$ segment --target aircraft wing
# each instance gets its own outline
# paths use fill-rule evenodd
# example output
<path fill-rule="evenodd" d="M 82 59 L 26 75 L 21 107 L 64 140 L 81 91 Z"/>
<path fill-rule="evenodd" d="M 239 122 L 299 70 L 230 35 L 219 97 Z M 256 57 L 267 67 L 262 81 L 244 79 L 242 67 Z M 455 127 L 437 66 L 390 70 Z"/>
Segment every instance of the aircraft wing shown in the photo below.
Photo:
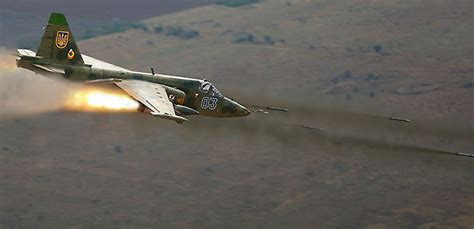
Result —
<path fill-rule="evenodd" d="M 132 80 L 121 80 L 112 82 L 119 87 L 132 97 L 138 101 L 151 110 L 151 114 L 162 118 L 169 119 L 173 120 L 179 123 L 186 121 L 188 121 L 187 119 L 177 115 L 175 113 L 173 105 L 168 99 L 168 95 L 165 89 L 162 85 L 148 82 L 144 81 Z"/>
<path fill-rule="evenodd" d="M 82 57 L 84 61 L 84 64 L 89 65 L 90 65 L 94 68 L 107 69 L 107 70 L 124 71 L 129 71 L 129 70 L 112 64 L 102 61 L 86 55 L 82 54 Z"/>

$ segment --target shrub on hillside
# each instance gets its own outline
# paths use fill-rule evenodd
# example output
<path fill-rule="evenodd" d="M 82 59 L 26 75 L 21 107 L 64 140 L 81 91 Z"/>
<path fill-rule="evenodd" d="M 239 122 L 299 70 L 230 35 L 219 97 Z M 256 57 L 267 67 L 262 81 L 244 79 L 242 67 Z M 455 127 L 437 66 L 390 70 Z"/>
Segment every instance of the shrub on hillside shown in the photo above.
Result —
<path fill-rule="evenodd" d="M 234 34 L 233 38 L 233 42 L 236 43 L 242 43 L 259 44 L 274 45 L 275 41 L 274 40 L 271 36 L 266 35 L 260 38 L 255 35 L 252 34 L 247 32 L 242 32 Z"/>
<path fill-rule="evenodd" d="M 251 34 L 247 33 L 241 33 L 243 34 L 239 34 L 235 36 L 234 37 L 234 42 L 237 43 L 254 43 L 255 41 L 255 36 Z"/>
<path fill-rule="evenodd" d="M 140 23 L 134 22 L 135 23 L 131 23 L 127 26 L 130 28 L 135 29 L 139 29 L 145 31 L 143 32 L 148 32 L 148 27 L 145 25 Z"/>
<path fill-rule="evenodd" d="M 373 47 L 375 52 L 381 54 L 385 51 L 384 50 L 382 46 L 378 44 L 377 45 L 373 45 L 375 46 Z"/>
<path fill-rule="evenodd" d="M 190 29 L 186 29 L 181 26 L 168 26 L 164 27 L 160 25 L 158 26 L 153 27 L 155 33 L 162 33 L 168 36 L 175 36 L 184 39 L 188 39 L 196 37 L 200 35 L 200 33 L 198 31 Z"/>
<path fill-rule="evenodd" d="M 217 0 L 216 4 L 219 4 L 224 5 L 230 7 L 237 7 L 250 4 L 259 2 L 261 0 Z"/>
<path fill-rule="evenodd" d="M 158 26 L 153 27 L 155 33 L 159 33 L 163 32 L 164 28 L 163 30 L 163 26 L 160 25 Z"/>
<path fill-rule="evenodd" d="M 265 36 L 264 37 L 264 41 L 266 44 L 273 45 L 274 43 L 273 38 L 267 35 Z"/>

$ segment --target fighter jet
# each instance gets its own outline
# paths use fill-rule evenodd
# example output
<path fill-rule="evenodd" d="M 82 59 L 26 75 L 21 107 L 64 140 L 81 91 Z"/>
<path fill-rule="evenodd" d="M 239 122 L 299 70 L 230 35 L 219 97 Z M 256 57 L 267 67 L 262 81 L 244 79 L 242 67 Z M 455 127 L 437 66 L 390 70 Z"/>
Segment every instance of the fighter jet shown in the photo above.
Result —
<path fill-rule="evenodd" d="M 158 117 L 173 120 L 179 123 L 189 120 L 183 115 L 200 115 L 214 117 L 231 117 L 246 116 L 251 113 L 246 107 L 222 95 L 212 83 L 204 79 L 197 79 L 185 77 L 160 74 L 156 74 L 152 68 L 150 73 L 129 70 L 88 56 L 81 53 L 73 37 L 65 16 L 60 13 L 51 13 L 37 52 L 26 49 L 18 49 L 16 62 L 17 67 L 24 68 L 45 76 L 97 85 L 111 85 L 121 90 L 140 103 L 139 111 L 146 112 Z"/>

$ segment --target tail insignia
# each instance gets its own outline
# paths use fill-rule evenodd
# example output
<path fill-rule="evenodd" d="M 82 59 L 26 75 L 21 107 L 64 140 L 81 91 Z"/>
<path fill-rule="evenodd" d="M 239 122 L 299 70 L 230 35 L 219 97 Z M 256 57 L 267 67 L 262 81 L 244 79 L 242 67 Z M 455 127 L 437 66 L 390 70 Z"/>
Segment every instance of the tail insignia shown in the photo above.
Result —
<path fill-rule="evenodd" d="M 67 54 L 67 58 L 70 60 L 72 60 L 73 59 L 75 54 L 73 50 L 74 49 L 70 49 Z"/>
<path fill-rule="evenodd" d="M 58 48 L 61 49 L 65 48 L 67 46 L 69 38 L 69 32 L 67 31 L 58 31 L 57 34 L 56 38 L 56 42 L 55 43 Z M 69 54 L 68 55 L 69 57 Z"/>

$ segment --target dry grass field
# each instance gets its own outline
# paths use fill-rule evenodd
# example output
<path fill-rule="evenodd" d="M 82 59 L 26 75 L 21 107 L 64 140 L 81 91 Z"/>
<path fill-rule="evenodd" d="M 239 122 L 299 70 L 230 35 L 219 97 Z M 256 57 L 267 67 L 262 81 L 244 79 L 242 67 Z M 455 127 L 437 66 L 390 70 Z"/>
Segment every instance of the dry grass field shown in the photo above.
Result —
<path fill-rule="evenodd" d="M 80 44 L 83 52 L 133 69 L 146 71 L 153 66 L 162 72 L 207 78 L 230 92 L 236 88 L 254 96 L 266 95 L 270 97 L 303 99 L 308 103 L 334 98 L 342 100 L 343 106 L 361 106 L 366 104 L 388 112 L 405 114 L 417 110 L 410 115 L 437 120 L 444 120 L 448 118 L 469 120 L 472 113 L 474 93 L 472 89 L 463 87 L 474 80 L 474 54 L 473 33 L 474 19 L 470 1 L 320 1 L 296 1 L 272 0 L 244 7 L 232 8 L 216 5 L 201 7 L 178 13 L 150 19 L 143 21 L 150 26 L 150 31 L 134 30 L 84 41 Z M 154 33 L 153 26 L 179 25 L 186 29 L 194 29 L 200 33 L 199 38 L 183 39 Z M 235 43 L 243 34 L 252 34 L 256 41 Z M 273 46 L 263 43 L 265 35 L 274 41 Z M 409 87 L 415 93 L 398 93 Z M 428 86 L 437 90 L 423 90 Z"/>
<path fill-rule="evenodd" d="M 211 5 L 144 20 L 150 30 L 132 30 L 79 42 L 81 52 L 130 69 L 146 71 L 153 65 L 159 72 L 210 79 L 224 94 L 246 103 L 289 107 L 290 113 L 255 113 L 245 118 L 221 119 L 190 117 L 190 122 L 181 125 L 140 113 L 82 113 L 57 110 L 54 101 L 61 96 L 64 88 L 24 71 L 0 71 L 0 228 L 371 228 L 471 228 L 474 223 L 473 158 L 454 156 L 448 152 L 473 153 L 474 59 L 472 2 L 464 1 L 287 0 L 266 0 L 259 3 L 236 8 Z M 155 32 L 155 26 L 177 26 L 199 32 L 199 36 L 187 39 Z M 388 121 L 384 115 L 393 115 L 411 119 L 411 123 Z"/>

